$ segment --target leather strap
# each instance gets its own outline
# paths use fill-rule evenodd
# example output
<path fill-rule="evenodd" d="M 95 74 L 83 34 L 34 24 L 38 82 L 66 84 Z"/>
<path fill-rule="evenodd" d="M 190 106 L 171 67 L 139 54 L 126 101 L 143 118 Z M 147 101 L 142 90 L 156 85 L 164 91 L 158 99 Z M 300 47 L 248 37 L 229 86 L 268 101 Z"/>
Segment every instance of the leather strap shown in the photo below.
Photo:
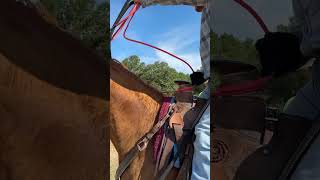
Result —
<path fill-rule="evenodd" d="M 126 1 L 121 10 L 112 27 L 110 30 L 110 33 L 112 36 L 117 25 L 120 21 L 123 16 L 130 7 L 132 4 L 133 6 L 132 0 L 126 0 Z"/>
<path fill-rule="evenodd" d="M 178 153 L 175 154 L 174 157 L 163 171 L 158 174 L 160 174 L 158 179 L 163 180 L 169 173 L 171 169 L 172 169 L 175 162 L 179 157 L 182 162 L 183 162 L 184 169 L 192 167 L 191 166 L 191 162 L 187 161 L 192 161 L 192 157 L 193 153 L 191 155 L 189 150 L 186 156 L 186 149 L 188 146 L 192 146 L 194 134 L 193 135 L 194 129 L 194 128 L 198 122 L 209 105 L 210 101 L 209 100 L 198 98 L 200 99 L 197 99 L 195 107 L 191 108 L 188 112 L 185 113 L 184 120 L 184 125 L 182 129 L 181 127 L 183 126 L 179 125 L 174 125 L 175 138 L 177 145 L 178 149 Z M 181 174 L 180 176 L 187 176 L 182 174 Z M 185 158 L 187 158 L 185 163 Z M 186 172 L 189 172 L 190 168 L 189 170 Z M 179 172 L 180 173 L 181 169 Z"/>
<path fill-rule="evenodd" d="M 149 132 L 142 137 L 140 141 L 138 141 L 134 147 L 128 152 L 123 161 L 120 163 L 116 172 L 115 178 L 118 179 L 119 179 L 138 154 L 140 152 L 146 149 L 148 143 L 152 138 L 160 129 L 165 123 L 166 122 L 171 118 L 175 104 L 172 104 L 166 116 L 156 124 L 153 127 Z"/>
<path fill-rule="evenodd" d="M 160 180 L 165 180 L 166 176 L 167 177 L 174 165 L 174 164 L 176 161 L 178 157 L 178 153 L 176 154 L 175 154 L 173 158 L 168 165 L 160 175 L 157 179 Z"/>
<path fill-rule="evenodd" d="M 294 171 L 298 165 L 302 158 L 304 156 L 308 149 L 317 137 L 319 136 L 320 132 L 320 124 L 319 119 L 320 117 L 319 117 L 312 121 L 314 122 L 313 125 L 307 133 L 296 150 L 287 163 L 287 164 L 284 169 L 283 169 L 279 178 L 277 179 L 280 180 L 285 180 L 289 179 L 292 175 Z"/>
<path fill-rule="evenodd" d="M 156 164 L 154 172 L 154 177 L 158 174 L 159 170 L 160 169 L 162 169 L 158 166 L 160 166 L 160 163 L 163 157 L 163 153 L 167 144 L 168 138 L 167 140 L 166 135 L 164 135 L 162 139 L 161 147 L 160 148 L 160 152 L 159 152 L 156 160 Z"/>
<path fill-rule="evenodd" d="M 183 163 L 181 167 L 178 175 L 176 179 L 177 180 L 189 180 L 190 178 L 190 171 L 192 167 L 193 152 L 194 150 L 192 144 L 188 144 L 186 148 L 186 151 L 185 151 Z"/>
<path fill-rule="evenodd" d="M 173 124 L 173 126 L 175 137 L 175 142 L 179 142 L 183 134 L 183 125 L 179 124 Z"/>
<path fill-rule="evenodd" d="M 199 121 L 208 106 L 209 106 L 210 102 L 210 101 L 206 99 L 198 98 L 194 107 L 192 108 L 185 114 L 184 119 L 184 126 L 183 130 L 186 131 L 188 131 L 193 130 L 196 125 Z"/>
<path fill-rule="evenodd" d="M 260 148 L 253 153 L 246 159 L 242 162 L 236 173 L 235 180 L 254 180 L 258 179 L 263 180 L 274 180 L 280 177 L 283 178 L 280 180 L 286 179 L 292 170 L 292 165 L 296 163 L 296 158 L 299 157 L 294 154 L 299 153 L 305 148 L 304 144 L 305 139 L 309 140 L 311 139 L 307 132 L 314 134 L 315 130 L 319 131 L 319 126 L 314 129 L 312 126 L 312 121 L 304 118 L 282 114 L 280 118 L 278 129 L 274 135 L 269 143 L 265 146 Z M 300 149 L 301 145 L 303 148 Z"/>
<path fill-rule="evenodd" d="M 173 127 L 169 129 L 167 129 L 168 131 L 163 139 L 164 142 L 165 140 L 165 144 L 163 144 L 163 149 L 157 162 L 155 173 L 156 174 L 159 172 L 163 172 L 163 168 L 169 163 L 170 156 L 172 152 L 174 145 L 174 144 L 178 142 L 182 136 L 183 132 L 182 130 L 183 128 L 183 122 L 180 122 L 180 125 L 175 123 L 179 123 L 179 120 L 174 122 L 177 122 L 170 125 Z M 173 119 L 175 117 L 171 117 L 169 124 Z M 179 154 L 179 149 L 178 152 Z"/>
<path fill-rule="evenodd" d="M 169 127 L 165 128 L 165 136 L 164 136 L 162 145 L 161 150 L 157 158 L 156 164 L 155 175 L 159 172 L 161 172 L 164 166 L 165 167 L 168 163 L 168 161 L 174 145 L 181 137 L 182 136 L 183 120 L 180 114 L 181 113 L 174 113 L 172 117 L 169 122 Z"/>
<path fill-rule="evenodd" d="M 172 154 L 172 150 L 174 145 L 174 141 L 167 137 L 164 137 L 164 139 L 166 142 L 166 143 L 163 150 L 161 154 L 161 158 L 159 159 L 159 163 L 157 168 L 155 173 L 160 172 L 163 170 L 164 166 L 168 164 L 170 157 L 171 152 Z"/>

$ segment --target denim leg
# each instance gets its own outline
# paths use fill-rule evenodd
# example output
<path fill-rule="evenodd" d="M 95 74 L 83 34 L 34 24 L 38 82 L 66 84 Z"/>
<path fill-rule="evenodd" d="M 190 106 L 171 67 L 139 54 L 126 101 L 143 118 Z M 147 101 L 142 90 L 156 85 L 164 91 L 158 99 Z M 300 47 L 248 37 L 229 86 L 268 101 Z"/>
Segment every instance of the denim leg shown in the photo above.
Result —
<path fill-rule="evenodd" d="M 320 60 L 318 60 L 314 62 L 313 67 L 312 78 L 304 87 L 299 90 L 294 99 L 292 99 L 285 109 L 285 113 L 292 115 L 294 115 L 307 118 L 311 120 L 312 120 L 319 116 L 320 114 Z"/>
<path fill-rule="evenodd" d="M 195 128 L 195 132 L 196 138 L 194 142 L 194 152 L 192 165 L 192 169 L 191 180 L 209 180 L 210 178 L 210 105 L 209 105 L 201 118 Z"/>
<path fill-rule="evenodd" d="M 320 60 L 317 60 L 313 65 L 313 73 L 312 80 L 305 85 L 297 94 L 295 98 L 290 102 L 285 110 L 286 113 L 289 114 L 307 118 L 311 120 L 320 121 Z M 320 137 L 319 135 L 315 140 L 302 158 L 291 178 L 293 180 L 318 180 L 320 176 L 320 164 L 319 160 L 320 156 L 319 154 L 320 148 Z"/>

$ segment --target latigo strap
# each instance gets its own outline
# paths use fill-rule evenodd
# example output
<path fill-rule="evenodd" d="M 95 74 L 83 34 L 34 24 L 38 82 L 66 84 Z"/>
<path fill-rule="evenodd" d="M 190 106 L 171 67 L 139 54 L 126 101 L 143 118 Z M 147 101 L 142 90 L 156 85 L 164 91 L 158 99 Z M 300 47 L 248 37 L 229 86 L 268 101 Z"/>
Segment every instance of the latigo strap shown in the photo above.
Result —
<path fill-rule="evenodd" d="M 141 151 L 145 150 L 149 142 L 152 138 L 160 129 L 165 123 L 169 119 L 170 119 L 173 112 L 173 108 L 175 105 L 176 104 L 172 104 L 170 107 L 168 112 L 165 117 L 156 123 L 156 124 L 149 132 L 142 137 L 140 141 L 138 141 L 134 147 L 128 152 L 124 159 L 119 165 L 118 169 L 117 169 L 115 177 L 116 179 L 120 179 L 121 176 L 132 162 Z"/>

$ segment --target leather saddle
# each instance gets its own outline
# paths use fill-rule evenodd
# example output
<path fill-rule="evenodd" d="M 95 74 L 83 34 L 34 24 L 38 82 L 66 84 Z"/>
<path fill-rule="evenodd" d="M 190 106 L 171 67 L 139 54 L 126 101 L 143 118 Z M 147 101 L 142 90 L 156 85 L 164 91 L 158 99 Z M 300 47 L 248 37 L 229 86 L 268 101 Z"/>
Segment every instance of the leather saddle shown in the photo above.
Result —
<path fill-rule="evenodd" d="M 258 70 L 255 66 L 237 61 L 225 60 L 217 60 L 213 62 L 214 69 L 219 75 L 220 84 L 213 92 L 211 100 L 213 105 L 211 111 L 213 119 L 211 126 L 212 130 L 211 139 L 211 159 L 213 172 L 213 179 L 226 180 L 232 180 L 235 176 L 237 170 L 243 161 L 256 150 L 261 147 L 269 141 L 273 135 L 274 125 L 277 121 L 278 109 L 267 105 L 268 96 L 265 92 L 265 87 L 261 87 L 242 94 L 230 95 L 216 95 L 214 91 L 230 86 L 236 86 L 249 83 L 261 78 Z"/>
<path fill-rule="evenodd" d="M 235 175 L 234 180 L 254 180 L 258 179 L 263 180 L 289 180 L 300 161 L 314 140 L 319 135 L 320 126 L 319 121 L 315 120 L 314 121 L 299 117 L 282 114 L 279 117 L 279 122 L 275 132 L 269 143 L 261 147 L 248 156 L 241 164 Z"/>
<path fill-rule="evenodd" d="M 279 109 L 267 106 L 267 96 L 263 88 L 258 91 L 254 91 L 249 93 L 233 96 L 213 96 L 213 132 L 211 146 L 213 169 L 213 179 L 226 180 L 289 180 L 292 174 L 310 145 L 320 132 L 320 123 L 314 119 L 314 121 L 281 113 Z M 257 71 L 249 65 L 238 62 L 226 61 L 217 61 L 216 65 L 222 77 L 220 86 L 227 84 L 239 84 L 259 78 Z M 227 67 L 233 67 L 233 69 L 227 69 Z"/>
<path fill-rule="evenodd" d="M 192 91 L 179 91 L 179 89 L 184 89 L 192 86 L 189 82 L 181 81 L 176 81 L 176 83 L 179 87 L 178 91 L 175 92 L 174 96 L 176 101 L 176 105 L 175 112 L 172 116 L 168 123 L 164 128 L 164 137 L 162 141 L 159 154 L 156 160 L 156 166 L 155 173 L 156 179 L 166 179 L 166 177 L 171 177 L 175 173 L 175 178 L 179 180 L 189 180 L 190 178 L 193 150 L 194 128 L 203 113 L 206 106 L 209 102 L 204 99 L 194 97 Z"/>

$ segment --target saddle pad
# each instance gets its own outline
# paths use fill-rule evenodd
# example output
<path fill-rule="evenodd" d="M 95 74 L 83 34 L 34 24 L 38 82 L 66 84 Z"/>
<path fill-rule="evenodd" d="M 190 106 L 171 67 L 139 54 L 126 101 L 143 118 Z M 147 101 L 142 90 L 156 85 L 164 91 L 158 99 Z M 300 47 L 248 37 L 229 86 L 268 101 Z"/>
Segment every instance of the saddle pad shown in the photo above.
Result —
<path fill-rule="evenodd" d="M 158 154 L 160 150 L 162 141 L 164 134 L 164 129 L 162 128 L 156 133 L 155 138 L 155 140 L 153 146 L 153 157 L 156 162 L 158 155 Z M 160 109 L 158 117 L 158 121 L 165 117 L 169 110 L 170 106 L 173 102 L 174 101 L 174 97 L 164 97 L 162 105 Z"/>

